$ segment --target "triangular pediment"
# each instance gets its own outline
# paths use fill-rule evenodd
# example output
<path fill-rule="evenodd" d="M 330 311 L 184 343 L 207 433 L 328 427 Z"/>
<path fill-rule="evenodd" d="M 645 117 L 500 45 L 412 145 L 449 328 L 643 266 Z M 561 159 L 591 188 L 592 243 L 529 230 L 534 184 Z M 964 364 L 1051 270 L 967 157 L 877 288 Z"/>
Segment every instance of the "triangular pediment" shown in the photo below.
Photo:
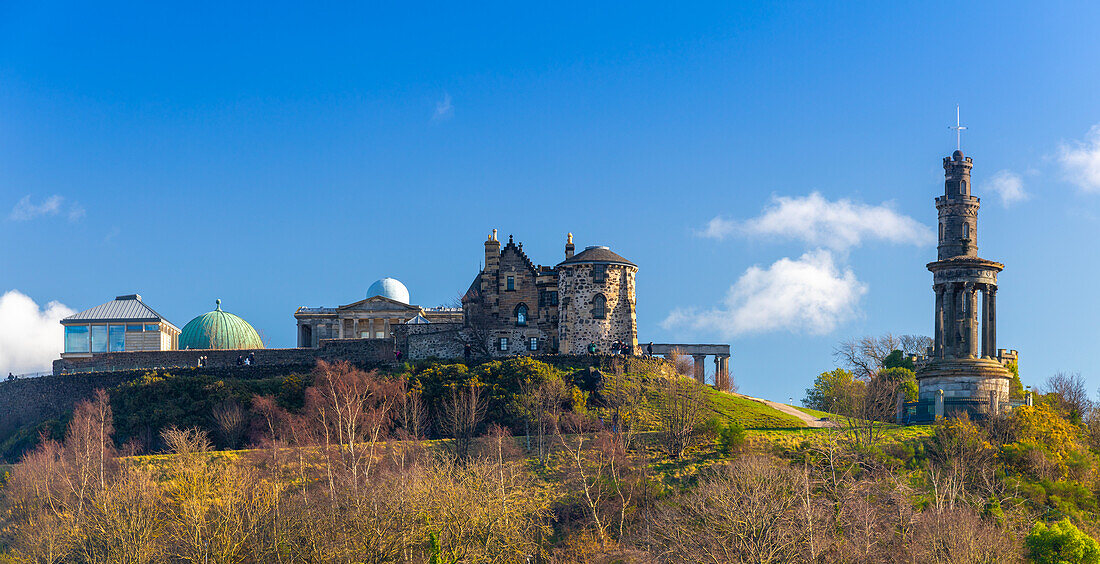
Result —
<path fill-rule="evenodd" d="M 374 296 L 360 301 L 338 307 L 337 311 L 363 311 L 382 312 L 386 311 L 393 312 L 419 312 L 421 308 L 418 306 L 406 304 L 383 296 Z"/>

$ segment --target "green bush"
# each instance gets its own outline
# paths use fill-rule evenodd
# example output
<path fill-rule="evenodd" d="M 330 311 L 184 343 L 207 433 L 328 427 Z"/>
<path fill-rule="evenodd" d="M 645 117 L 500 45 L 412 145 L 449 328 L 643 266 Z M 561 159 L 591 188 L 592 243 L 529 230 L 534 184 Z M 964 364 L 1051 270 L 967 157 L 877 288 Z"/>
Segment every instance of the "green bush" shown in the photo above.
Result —
<path fill-rule="evenodd" d="M 745 442 L 745 430 L 738 422 L 732 422 L 724 427 L 723 426 L 718 435 L 719 443 L 719 447 L 722 452 L 727 455 L 740 450 L 743 446 Z"/>
<path fill-rule="evenodd" d="M 1031 561 L 1040 564 L 1100 564 L 1100 544 L 1077 528 L 1067 517 L 1048 528 L 1043 522 L 1037 522 L 1030 533 L 1025 539 L 1025 548 Z"/>

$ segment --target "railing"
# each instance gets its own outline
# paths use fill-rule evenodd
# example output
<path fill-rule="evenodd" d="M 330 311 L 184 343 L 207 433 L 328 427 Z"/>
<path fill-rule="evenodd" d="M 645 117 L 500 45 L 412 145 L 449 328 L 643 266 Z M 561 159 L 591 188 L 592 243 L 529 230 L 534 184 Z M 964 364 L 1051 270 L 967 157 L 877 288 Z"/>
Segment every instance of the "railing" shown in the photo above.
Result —
<path fill-rule="evenodd" d="M 943 400 L 943 417 L 950 417 L 956 414 L 966 413 L 971 420 L 979 420 L 988 418 L 991 411 L 989 399 L 945 398 Z M 936 399 L 927 399 L 905 403 L 902 415 L 904 424 L 929 424 L 935 422 L 936 416 Z M 999 403 L 1001 410 L 1008 411 L 1026 404 L 1026 400 L 1018 399 Z"/>
<path fill-rule="evenodd" d="M 38 372 L 35 372 L 19 374 L 12 374 L 10 373 L 5 377 L 2 379 L 8 381 L 27 378 L 34 378 L 53 375 L 52 371 L 42 371 Z"/>

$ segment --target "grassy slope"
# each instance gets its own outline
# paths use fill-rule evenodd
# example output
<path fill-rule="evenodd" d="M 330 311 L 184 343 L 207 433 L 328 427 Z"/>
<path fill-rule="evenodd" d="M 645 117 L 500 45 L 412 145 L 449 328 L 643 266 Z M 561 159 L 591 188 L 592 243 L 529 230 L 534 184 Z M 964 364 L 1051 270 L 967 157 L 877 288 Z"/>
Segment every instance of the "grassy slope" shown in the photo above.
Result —
<path fill-rule="evenodd" d="M 798 429 L 806 427 L 805 423 L 798 418 L 770 407 L 762 403 L 748 399 L 717 391 L 707 387 L 707 396 L 712 411 L 726 422 L 738 422 L 746 429 Z"/>

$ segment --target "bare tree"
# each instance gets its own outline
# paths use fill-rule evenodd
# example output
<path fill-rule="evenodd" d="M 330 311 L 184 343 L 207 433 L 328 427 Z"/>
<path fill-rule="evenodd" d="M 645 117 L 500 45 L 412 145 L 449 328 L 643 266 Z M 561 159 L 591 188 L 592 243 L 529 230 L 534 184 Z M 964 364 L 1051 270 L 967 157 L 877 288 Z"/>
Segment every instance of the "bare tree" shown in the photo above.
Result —
<path fill-rule="evenodd" d="M 660 431 L 662 446 L 671 457 L 680 458 L 691 444 L 702 417 L 702 411 L 705 401 L 703 386 L 690 378 L 672 377 L 666 379 L 660 394 Z"/>
<path fill-rule="evenodd" d="M 247 414 L 236 401 L 229 399 L 215 405 L 212 410 L 212 416 L 218 427 L 218 432 L 225 446 L 231 449 L 236 449 L 241 447 L 247 427 Z"/>
<path fill-rule="evenodd" d="M 444 399 L 441 412 L 441 427 L 447 431 L 456 441 L 456 451 L 459 459 L 468 459 L 470 452 L 470 448 L 480 426 L 486 415 L 487 405 L 482 396 L 482 386 L 474 380 L 463 385 L 451 385 L 450 395 Z"/>
<path fill-rule="evenodd" d="M 888 333 L 879 337 L 871 336 L 866 336 L 855 339 L 848 339 L 840 342 L 834 349 L 834 358 L 853 372 L 857 378 L 868 380 L 874 376 L 882 367 L 884 359 L 894 350 L 900 350 L 902 343 L 902 339 Z"/>
<path fill-rule="evenodd" d="M 670 562 L 751 562 L 762 563 L 798 561 L 805 529 L 800 510 L 800 494 L 805 487 L 802 476 L 785 465 L 761 456 L 746 456 L 721 467 L 701 481 L 698 487 L 655 518 L 651 543 L 658 556 Z"/>
<path fill-rule="evenodd" d="M 1054 399 L 1058 407 L 1068 413 L 1071 419 L 1079 421 L 1091 411 L 1092 403 L 1085 382 L 1080 373 L 1059 372 L 1048 378 L 1041 391 Z"/>

